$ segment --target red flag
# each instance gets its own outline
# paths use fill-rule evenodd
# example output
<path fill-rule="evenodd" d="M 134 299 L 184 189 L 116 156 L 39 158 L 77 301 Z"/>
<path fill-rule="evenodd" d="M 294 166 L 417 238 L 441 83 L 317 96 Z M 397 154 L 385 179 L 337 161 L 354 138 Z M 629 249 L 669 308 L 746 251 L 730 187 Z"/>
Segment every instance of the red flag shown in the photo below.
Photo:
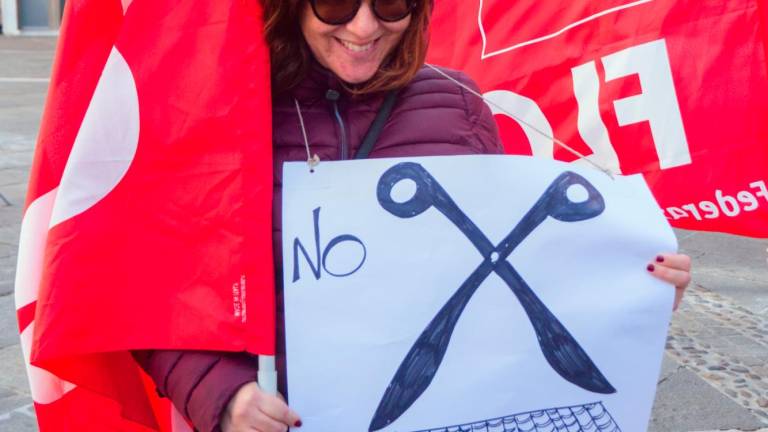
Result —
<path fill-rule="evenodd" d="M 643 173 L 665 214 L 676 227 L 726 232 L 768 238 L 768 61 L 768 0 L 605 0 L 557 2 L 490 0 L 436 2 L 429 61 L 467 71 L 491 101 L 507 151 L 573 161 L 578 157 L 553 142 L 556 137 L 600 165 L 622 174 Z M 507 114 L 533 125 L 544 134 L 532 130 Z"/>
<path fill-rule="evenodd" d="M 69 0 L 66 9 L 52 79 L 33 167 L 23 222 L 16 285 L 16 298 L 21 334 L 41 430 L 167 430 L 172 423 L 186 430 L 179 416 L 161 403 L 128 352 L 137 349 L 202 349 L 274 354 L 274 308 L 271 218 L 272 174 L 268 51 L 263 41 L 260 2 L 191 0 L 183 2 L 164 0 Z"/>

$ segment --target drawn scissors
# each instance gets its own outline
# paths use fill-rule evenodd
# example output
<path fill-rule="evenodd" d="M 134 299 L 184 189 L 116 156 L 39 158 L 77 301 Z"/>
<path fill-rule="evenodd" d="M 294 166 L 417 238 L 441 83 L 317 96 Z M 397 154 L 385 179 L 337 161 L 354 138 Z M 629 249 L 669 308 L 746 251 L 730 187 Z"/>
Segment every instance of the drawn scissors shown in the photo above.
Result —
<path fill-rule="evenodd" d="M 396 420 L 415 402 L 431 383 L 444 357 L 455 326 L 465 307 L 482 282 L 493 272 L 503 279 L 515 295 L 525 311 L 536 333 L 540 348 L 549 365 L 566 380 L 588 391 L 605 394 L 617 392 L 569 332 L 535 294 L 507 259 L 517 246 L 548 217 L 565 222 L 583 221 L 600 215 L 606 207 L 601 194 L 584 177 L 572 172 L 566 172 L 557 177 L 509 234 L 496 247 L 456 204 L 438 182 L 418 163 L 402 162 L 387 170 L 378 181 L 377 197 L 381 207 L 399 218 L 412 218 L 433 207 L 443 214 L 472 242 L 484 259 L 439 311 L 423 331 L 403 360 L 386 390 L 370 424 L 369 431 L 382 429 Z M 393 187 L 402 180 L 411 180 L 417 185 L 413 198 L 401 203 L 394 201 L 391 195 Z M 588 191 L 588 198 L 580 203 L 568 199 L 568 189 L 578 184 Z"/>

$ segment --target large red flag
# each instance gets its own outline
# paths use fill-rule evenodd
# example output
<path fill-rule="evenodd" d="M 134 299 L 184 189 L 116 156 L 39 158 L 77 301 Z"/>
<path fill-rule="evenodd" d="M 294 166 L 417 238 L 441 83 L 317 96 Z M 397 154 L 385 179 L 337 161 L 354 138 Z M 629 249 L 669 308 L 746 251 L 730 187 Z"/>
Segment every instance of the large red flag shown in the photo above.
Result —
<path fill-rule="evenodd" d="M 602 166 L 623 174 L 643 173 L 665 213 L 675 227 L 717 231 L 768 238 L 768 42 L 768 0 L 602 0 L 554 2 L 527 0 L 444 0 L 435 3 L 429 61 L 463 70 L 475 79 L 492 104 L 507 151 L 573 161 L 578 157 L 553 142 L 558 138 Z M 514 116 L 539 130 L 542 134 L 516 120 Z"/>
<path fill-rule="evenodd" d="M 233 0 L 69 0 L 67 5 L 32 173 L 22 229 L 16 287 L 18 319 L 40 426 L 42 431 L 166 430 L 174 423 L 177 431 L 187 429 L 183 421 L 161 402 L 128 353 L 135 349 L 205 349 L 274 354 L 274 310 L 271 239 L 272 166 L 268 52 L 262 39 L 260 2 Z"/>

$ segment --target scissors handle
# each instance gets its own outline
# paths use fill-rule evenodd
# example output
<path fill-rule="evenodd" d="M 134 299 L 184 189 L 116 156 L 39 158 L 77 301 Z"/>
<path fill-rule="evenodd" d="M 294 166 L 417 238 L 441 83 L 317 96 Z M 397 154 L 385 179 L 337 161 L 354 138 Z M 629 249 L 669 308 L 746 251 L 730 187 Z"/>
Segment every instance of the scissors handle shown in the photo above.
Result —
<path fill-rule="evenodd" d="M 433 207 L 441 213 L 449 220 L 469 239 L 484 258 L 488 258 L 494 250 L 493 244 L 488 239 L 474 223 L 457 205 L 434 177 L 422 165 L 412 162 L 403 162 L 392 167 L 385 172 L 380 179 L 377 188 L 377 197 L 381 206 L 390 213 L 401 218 L 410 218 L 416 216 Z M 404 180 L 410 180 L 415 183 L 416 191 L 411 198 L 403 202 L 398 202 L 393 199 L 392 192 L 396 184 Z"/>
<path fill-rule="evenodd" d="M 605 201 L 599 191 L 588 181 L 583 177 L 573 172 L 567 171 L 558 176 L 547 188 L 529 210 L 510 232 L 494 249 L 499 254 L 500 260 L 504 260 L 540 225 L 549 217 L 566 222 L 573 222 L 587 220 L 598 216 L 605 210 Z M 579 186 L 584 188 L 587 193 L 586 199 L 577 202 L 569 199 L 569 190 L 574 187 L 578 188 Z"/>
<path fill-rule="evenodd" d="M 410 218 L 419 215 L 434 205 L 434 186 L 436 182 L 434 178 L 419 164 L 411 162 L 403 162 L 392 167 L 383 174 L 378 183 L 377 190 L 377 198 L 382 207 L 392 214 L 401 218 Z M 392 192 L 396 184 L 404 180 L 410 180 L 414 182 L 416 186 L 416 190 L 413 196 L 408 200 L 404 202 L 396 202 L 392 197 Z"/>
<path fill-rule="evenodd" d="M 547 214 L 556 219 L 565 222 L 572 222 L 585 220 L 593 218 L 601 214 L 605 208 L 605 203 L 603 198 L 599 191 L 587 180 L 582 176 L 573 172 L 567 171 L 557 177 L 550 185 L 539 200 L 541 202 L 546 202 Z M 587 196 L 581 201 L 573 201 L 569 196 L 569 190 L 578 193 L 579 186 L 586 190 Z"/>

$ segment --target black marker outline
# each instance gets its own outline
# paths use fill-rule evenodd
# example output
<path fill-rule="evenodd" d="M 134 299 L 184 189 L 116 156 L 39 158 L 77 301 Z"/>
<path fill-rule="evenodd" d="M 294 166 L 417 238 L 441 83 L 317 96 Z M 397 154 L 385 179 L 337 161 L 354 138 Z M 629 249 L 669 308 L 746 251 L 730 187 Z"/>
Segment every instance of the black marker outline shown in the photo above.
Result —
<path fill-rule="evenodd" d="M 443 359 L 456 324 L 468 302 L 485 279 L 494 272 L 506 282 L 524 309 L 535 331 L 542 353 L 552 368 L 566 380 L 588 391 L 605 394 L 617 392 L 569 332 L 541 301 L 507 260 L 516 247 L 548 217 L 569 223 L 598 217 L 605 209 L 604 199 L 594 186 L 583 177 L 573 172 L 565 172 L 556 178 L 510 233 L 496 247 L 463 212 L 442 187 L 419 163 L 403 162 L 388 169 L 379 180 L 377 190 L 378 201 L 385 210 L 400 218 L 414 217 L 433 207 L 447 217 L 473 244 L 485 259 L 469 276 L 429 323 L 406 355 L 386 390 L 370 424 L 369 431 L 382 429 L 396 420 L 416 401 L 431 383 Z M 416 190 L 412 198 L 402 203 L 395 202 L 391 196 L 393 186 L 405 178 L 416 182 Z M 588 191 L 588 198 L 579 204 L 567 198 L 567 190 L 574 185 L 580 185 Z"/>
<path fill-rule="evenodd" d="M 580 405 L 566 406 L 542 409 L 534 411 L 523 412 L 495 418 L 414 431 L 411 432 L 488 432 L 495 431 L 500 432 L 504 431 L 513 432 L 559 431 L 578 432 L 621 432 L 621 428 L 602 402 L 593 402 Z M 542 418 L 546 421 L 536 421 Z"/>
<path fill-rule="evenodd" d="M 316 281 L 321 278 L 323 270 L 331 276 L 339 278 L 350 276 L 359 270 L 364 264 L 367 258 L 367 249 L 364 243 L 356 236 L 349 234 L 343 234 L 333 238 L 321 251 L 320 240 L 320 230 L 319 219 L 321 207 L 318 207 L 313 210 L 313 221 L 315 248 L 317 265 L 312 261 L 307 250 L 298 237 L 294 237 L 293 248 L 293 283 L 297 282 L 300 278 L 300 269 L 299 252 L 303 255 L 309 266 Z M 359 264 L 353 269 L 346 273 L 335 273 L 327 269 L 327 260 L 328 256 L 335 246 L 344 242 L 353 242 L 358 244 L 362 247 L 363 255 Z"/>

